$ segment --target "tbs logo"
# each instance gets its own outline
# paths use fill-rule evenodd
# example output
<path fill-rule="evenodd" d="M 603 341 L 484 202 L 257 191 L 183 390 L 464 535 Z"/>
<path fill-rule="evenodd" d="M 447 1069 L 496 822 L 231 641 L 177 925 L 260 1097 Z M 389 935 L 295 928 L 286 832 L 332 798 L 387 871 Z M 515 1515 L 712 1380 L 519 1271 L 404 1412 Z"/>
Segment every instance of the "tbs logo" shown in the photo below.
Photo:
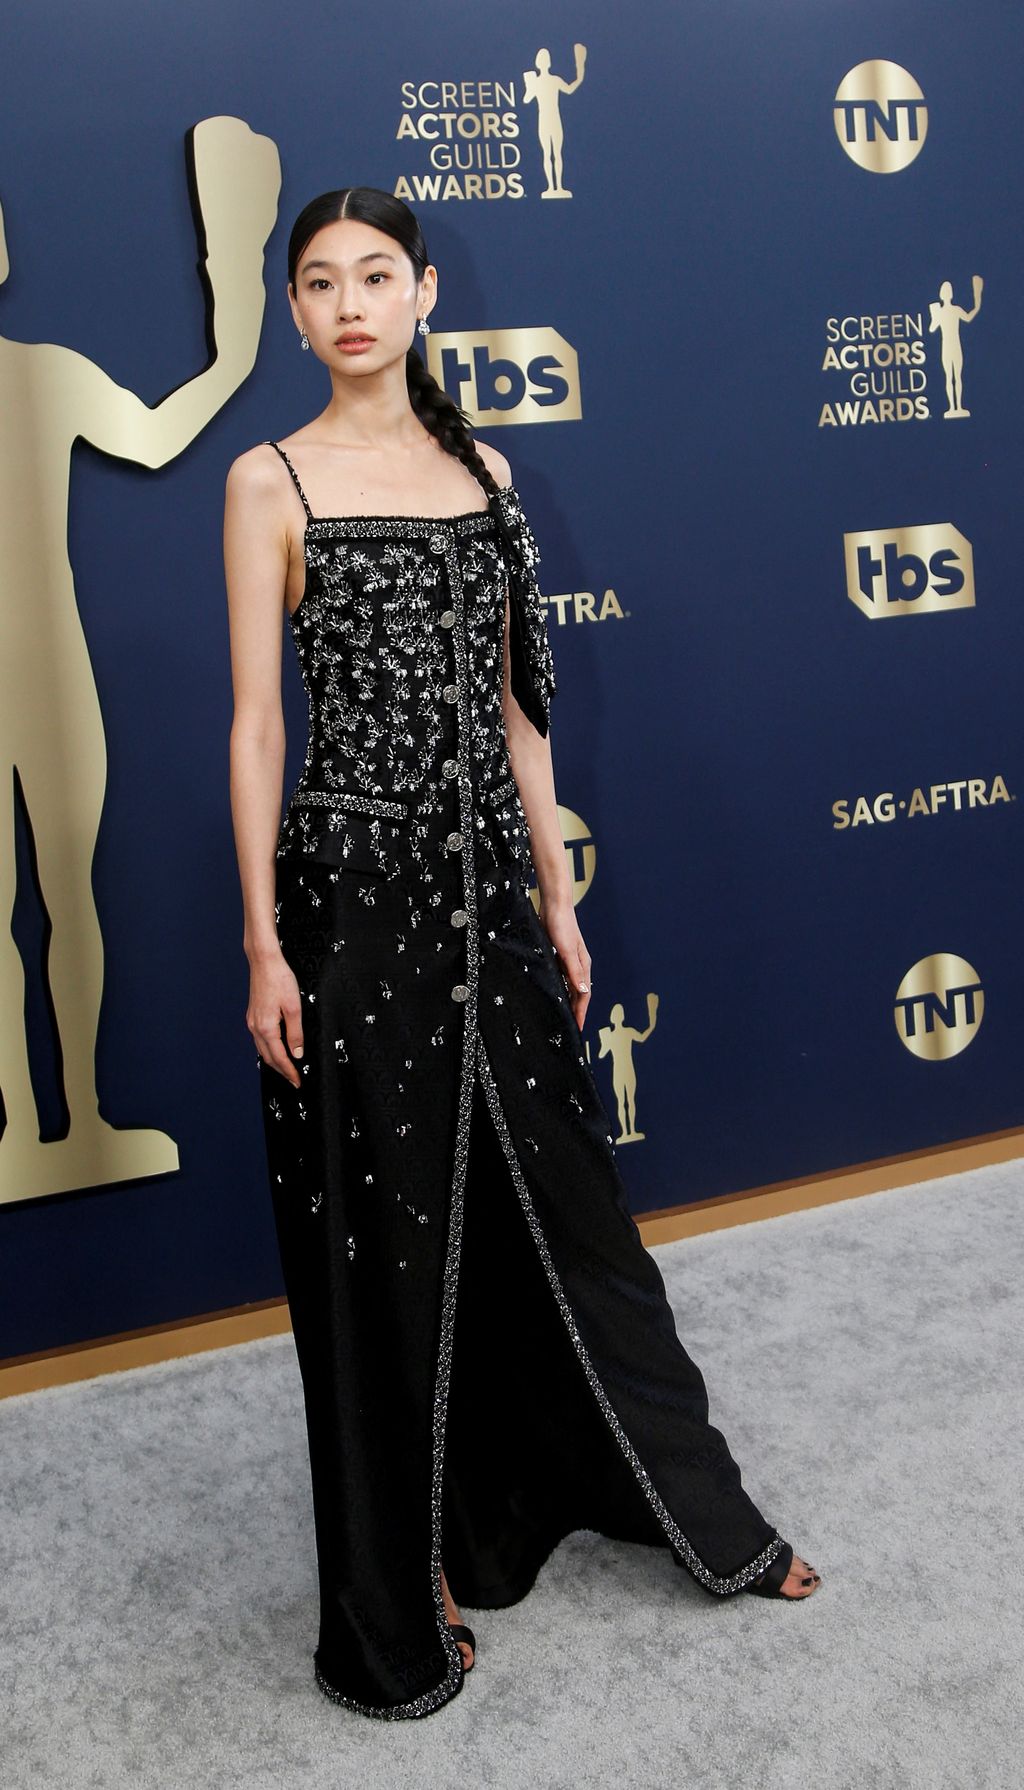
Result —
<path fill-rule="evenodd" d="M 431 332 L 426 346 L 429 371 L 477 426 L 581 420 L 578 356 L 572 346 L 552 327 L 538 327 L 464 332 Z"/>
<path fill-rule="evenodd" d="M 871 620 L 976 606 L 972 546 L 951 523 L 844 534 L 847 593 L 851 601 Z"/>

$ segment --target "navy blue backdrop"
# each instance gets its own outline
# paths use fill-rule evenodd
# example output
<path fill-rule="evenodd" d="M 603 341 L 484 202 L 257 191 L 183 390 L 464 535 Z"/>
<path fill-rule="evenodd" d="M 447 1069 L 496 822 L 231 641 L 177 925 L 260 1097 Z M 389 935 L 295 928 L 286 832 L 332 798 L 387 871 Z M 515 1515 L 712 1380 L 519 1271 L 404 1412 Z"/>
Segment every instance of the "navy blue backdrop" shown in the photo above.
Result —
<path fill-rule="evenodd" d="M 367 182 L 411 196 L 440 276 L 435 330 L 554 327 L 578 353 L 583 418 L 479 430 L 508 457 L 539 541 L 546 594 L 614 591 L 623 615 L 596 622 L 567 602 L 551 612 L 559 684 L 551 726 L 558 794 L 596 847 L 595 876 L 578 909 L 597 984 L 585 1032 L 601 1092 L 615 1113 L 610 1070 L 595 1041 L 615 1002 L 642 1028 L 648 991 L 661 998 L 656 1031 L 636 1050 L 642 1142 L 618 1151 L 635 1212 L 646 1212 L 1021 1124 L 1020 1048 L 1020 346 L 1019 8 L 863 0 L 842 4 L 725 0 L 509 8 L 389 0 L 357 18 L 314 0 L 297 12 L 262 0 L 156 9 L 54 1 L 17 19 L 0 70 L 0 185 L 13 271 L 0 292 L 0 333 L 14 340 L 69 343 L 153 405 L 205 364 L 204 308 L 185 173 L 184 133 L 201 118 L 230 112 L 278 143 L 284 173 L 280 217 L 267 251 L 268 308 L 255 372 L 188 450 L 157 473 L 75 446 L 69 548 L 105 721 L 110 777 L 93 872 L 107 965 L 97 1063 L 103 1115 L 115 1125 L 159 1126 L 179 1141 L 180 1174 L 0 1207 L 0 1357 L 269 1298 L 281 1290 L 264 1164 L 226 776 L 231 703 L 221 545 L 224 473 L 236 453 L 309 420 L 329 396 L 325 369 L 298 350 L 284 291 L 286 234 L 303 202 L 328 187 Z M 446 79 L 515 83 L 522 197 L 423 199 L 400 183 L 429 173 L 429 145 L 399 138 L 403 84 Z M 844 534 L 951 522 L 974 547 L 975 606 L 872 621 L 847 595 Z M 851 371 L 824 370 L 829 320 L 923 313 L 927 418 L 823 425 L 823 405 L 851 399 Z M 928 104 L 928 139 L 901 173 L 871 173 L 843 152 L 832 101 L 846 71 L 873 57 L 897 62 L 917 80 Z M 892 1001 L 910 966 L 938 951 L 965 956 L 985 988 L 985 1019 L 968 1047 L 945 1062 L 922 1060 L 900 1041 Z M 568 200 L 545 201 L 534 108 L 523 103 L 522 76 L 543 44 L 568 80 L 576 41 L 587 45 L 586 78 L 562 103 Z M 1000 776 L 1011 799 L 840 827 L 832 804 Z M 985 280 L 982 311 L 963 331 L 967 419 L 950 419 L 929 305 L 946 279 L 966 310 L 975 273 Z M 30 991 L 31 1038 L 44 1137 L 60 1122 L 42 999 Z M 42 925 L 23 836 L 15 936 L 37 964 Z M 306 707 L 287 640 L 288 788 L 301 764 Z"/>

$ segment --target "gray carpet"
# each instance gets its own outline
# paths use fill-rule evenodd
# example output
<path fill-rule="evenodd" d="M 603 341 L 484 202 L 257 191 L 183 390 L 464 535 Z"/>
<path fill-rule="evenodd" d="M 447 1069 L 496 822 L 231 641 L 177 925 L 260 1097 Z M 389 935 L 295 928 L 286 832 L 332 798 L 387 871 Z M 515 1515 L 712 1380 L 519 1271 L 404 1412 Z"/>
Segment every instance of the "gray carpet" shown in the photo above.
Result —
<path fill-rule="evenodd" d="M 684 1341 L 706 1374 L 712 1407 L 759 1505 L 824 1577 L 806 1604 L 710 1598 L 662 1552 L 578 1532 L 553 1553 L 531 1595 L 509 1611 L 465 1613 L 478 1634 L 478 1664 L 455 1702 L 419 1722 L 376 1722 L 330 1705 L 314 1688 L 315 1594 L 313 1540 L 299 1380 L 290 1336 L 0 1402 L 0 1538 L 5 1606 L 0 1627 L 1 1780 L 6 1790 L 47 1786 L 150 1790 L 448 1789 L 579 1790 L 581 1786 L 946 1790 L 1020 1785 L 1024 1609 L 1020 1555 L 1020 1339 L 1024 1333 L 1024 1162 L 705 1235 L 657 1250 Z"/>

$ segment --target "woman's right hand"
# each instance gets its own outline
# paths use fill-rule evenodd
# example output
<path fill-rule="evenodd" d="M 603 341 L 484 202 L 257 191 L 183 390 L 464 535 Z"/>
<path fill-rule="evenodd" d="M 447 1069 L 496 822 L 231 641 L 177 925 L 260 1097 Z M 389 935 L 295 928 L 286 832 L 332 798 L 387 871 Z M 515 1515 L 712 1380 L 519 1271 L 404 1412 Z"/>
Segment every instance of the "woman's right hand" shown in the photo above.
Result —
<path fill-rule="evenodd" d="M 301 998 L 297 980 L 283 953 L 279 952 L 270 958 L 260 958 L 250 963 L 250 995 L 246 1021 L 261 1060 L 280 1073 L 296 1087 L 301 1085 L 300 1073 L 288 1056 L 301 1057 L 303 1053 Z M 284 1021 L 287 1049 L 281 1035 L 282 1017 Z"/>

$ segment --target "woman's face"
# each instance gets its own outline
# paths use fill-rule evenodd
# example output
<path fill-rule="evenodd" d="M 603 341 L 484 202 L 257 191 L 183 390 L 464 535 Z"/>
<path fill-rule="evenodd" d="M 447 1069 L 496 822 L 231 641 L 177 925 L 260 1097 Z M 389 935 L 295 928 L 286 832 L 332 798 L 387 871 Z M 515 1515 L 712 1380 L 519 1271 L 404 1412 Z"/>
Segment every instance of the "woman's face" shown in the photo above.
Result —
<path fill-rule="evenodd" d="M 297 262 L 295 294 L 288 292 L 296 327 L 306 331 L 312 351 L 334 371 L 346 375 L 378 371 L 398 358 L 403 360 L 412 342 L 418 317 L 432 309 L 436 292 L 436 271 L 429 266 L 419 284 L 407 255 L 396 240 L 368 223 L 343 218 L 320 229 L 306 245 Z M 370 339 L 368 345 L 357 351 L 340 346 L 338 338 L 355 334 Z"/>

